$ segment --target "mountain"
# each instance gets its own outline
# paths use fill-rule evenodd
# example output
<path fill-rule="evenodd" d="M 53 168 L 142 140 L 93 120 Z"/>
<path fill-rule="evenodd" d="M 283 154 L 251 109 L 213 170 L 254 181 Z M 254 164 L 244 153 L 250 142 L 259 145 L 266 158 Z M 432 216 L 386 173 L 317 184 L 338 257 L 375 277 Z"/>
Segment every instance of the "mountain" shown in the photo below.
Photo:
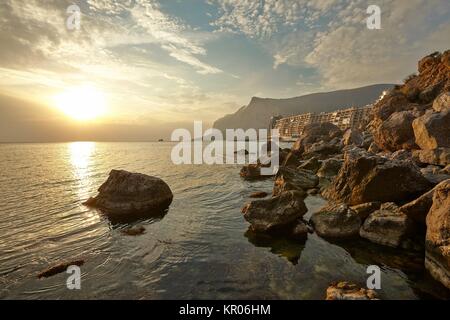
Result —
<path fill-rule="evenodd" d="M 249 129 L 247 128 L 268 128 L 271 117 L 277 115 L 287 116 L 297 114 L 312 112 L 327 112 L 355 106 L 360 107 L 374 102 L 379 98 L 383 91 L 393 88 L 395 84 L 378 84 L 354 89 L 344 90 L 322 93 L 317 93 L 286 99 L 277 99 L 253 97 L 248 105 L 242 107 L 233 114 L 229 114 L 215 121 L 213 127 L 221 130 L 237 128 Z"/>

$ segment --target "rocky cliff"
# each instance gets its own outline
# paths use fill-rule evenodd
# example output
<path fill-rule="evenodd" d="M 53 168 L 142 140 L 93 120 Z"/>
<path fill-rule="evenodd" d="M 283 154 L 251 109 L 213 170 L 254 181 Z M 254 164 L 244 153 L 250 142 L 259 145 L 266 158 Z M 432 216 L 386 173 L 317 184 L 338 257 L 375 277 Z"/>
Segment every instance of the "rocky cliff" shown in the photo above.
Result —
<path fill-rule="evenodd" d="M 360 107 L 374 102 L 381 95 L 383 91 L 391 89 L 395 85 L 389 84 L 379 84 L 359 88 L 322 93 L 318 93 L 297 97 L 285 99 L 274 99 L 253 97 L 248 105 L 242 107 L 233 114 L 229 114 L 214 122 L 214 127 L 223 130 L 227 128 L 242 128 L 246 129 L 251 128 L 267 128 L 270 120 L 271 116 L 278 115 L 286 116 L 310 112 L 327 112 L 353 106 Z"/>

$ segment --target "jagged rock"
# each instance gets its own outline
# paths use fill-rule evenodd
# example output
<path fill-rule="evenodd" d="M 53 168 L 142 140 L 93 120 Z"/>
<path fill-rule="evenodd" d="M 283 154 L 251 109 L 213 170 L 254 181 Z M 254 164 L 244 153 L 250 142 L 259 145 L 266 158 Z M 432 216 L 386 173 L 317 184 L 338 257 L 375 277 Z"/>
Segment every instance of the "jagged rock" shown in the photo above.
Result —
<path fill-rule="evenodd" d="M 410 246 L 410 237 L 415 232 L 414 223 L 407 215 L 400 211 L 399 207 L 393 203 L 385 203 L 381 205 L 380 209 L 372 213 L 365 221 L 360 230 L 360 236 L 371 241 L 372 242 L 387 246 L 409 248 Z"/>
<path fill-rule="evenodd" d="M 390 160 L 386 158 L 371 154 L 362 149 L 356 148 L 346 152 L 343 166 L 331 185 L 322 193 L 327 199 L 352 205 L 375 201 L 386 202 L 404 201 L 410 198 L 413 198 L 431 189 L 432 185 L 421 174 L 417 167 L 410 161 Z"/>
<path fill-rule="evenodd" d="M 277 195 L 284 191 L 291 190 L 296 190 L 301 192 L 305 195 L 304 190 L 310 189 L 316 187 L 319 182 L 319 178 L 310 171 L 288 167 L 281 167 L 278 172 L 275 179 L 273 191 L 273 195 Z"/>
<path fill-rule="evenodd" d="M 381 204 L 380 202 L 367 202 L 369 203 L 365 203 L 350 207 L 360 218 L 363 223 L 367 217 L 372 213 L 380 208 Z"/>
<path fill-rule="evenodd" d="M 398 150 L 392 153 L 388 153 L 386 156 L 388 159 L 393 160 L 398 160 L 402 161 L 407 160 L 411 160 L 412 156 L 412 152 L 408 150 L 400 149 L 402 150 Z"/>
<path fill-rule="evenodd" d="M 307 210 L 304 200 L 304 194 L 294 191 L 286 191 L 269 199 L 259 200 L 252 201 L 244 207 L 242 211 L 244 215 L 245 220 L 249 222 L 253 231 L 260 232 L 272 231 L 281 228 L 286 227 L 303 217 Z"/>
<path fill-rule="evenodd" d="M 298 167 L 301 162 L 301 160 L 298 152 L 289 152 L 289 154 L 287 155 L 282 163 L 282 166 L 291 167 Z"/>
<path fill-rule="evenodd" d="M 422 150 L 429 150 L 443 147 L 450 148 L 450 109 L 442 112 L 429 112 L 418 118 L 413 121 L 413 126 L 416 143 Z"/>
<path fill-rule="evenodd" d="M 362 147 L 364 142 L 363 136 L 361 132 L 360 131 L 355 129 L 349 128 L 344 132 L 343 137 L 343 141 L 344 146 L 353 145 L 360 147 Z"/>
<path fill-rule="evenodd" d="M 317 234 L 322 237 L 337 238 L 349 238 L 358 236 L 360 227 L 362 222 L 359 216 L 345 204 L 329 204 L 313 214 L 310 220 Z"/>
<path fill-rule="evenodd" d="M 313 144 L 322 141 L 329 141 L 336 137 L 340 137 L 342 134 L 341 130 L 333 124 L 329 123 L 312 123 L 305 126 L 302 134 L 292 147 L 292 150 L 302 153 L 307 149 Z"/>
<path fill-rule="evenodd" d="M 321 165 L 321 164 L 318 159 L 319 158 L 313 157 L 308 160 L 304 161 L 299 167 L 298 165 L 298 169 L 308 170 L 313 172 L 316 173 L 320 167 Z"/>
<path fill-rule="evenodd" d="M 421 224 L 425 224 L 426 217 L 432 205 L 432 200 L 435 189 L 432 189 L 411 202 L 407 203 L 400 207 L 400 210 L 409 217 L 415 221 Z"/>
<path fill-rule="evenodd" d="M 450 164 L 450 148 L 435 148 L 437 149 L 423 150 L 414 150 L 412 154 L 414 159 L 418 162 L 428 164 L 443 166 Z"/>
<path fill-rule="evenodd" d="M 263 191 L 256 191 L 258 192 L 254 192 L 248 197 L 253 198 L 264 198 L 268 196 L 268 193 Z"/>
<path fill-rule="evenodd" d="M 339 140 L 333 140 L 329 142 L 321 141 L 313 144 L 306 149 L 302 155 L 303 160 L 304 159 L 309 159 L 315 157 L 322 160 L 322 159 L 326 159 L 330 157 L 332 155 L 339 153 L 342 149 L 342 145 L 341 145 Z"/>
<path fill-rule="evenodd" d="M 397 91 L 392 91 L 386 95 L 383 99 L 377 102 L 374 106 L 372 111 L 375 119 L 381 122 L 387 120 L 393 113 L 398 112 L 409 110 L 413 108 L 411 104 L 405 95 Z"/>
<path fill-rule="evenodd" d="M 426 235 L 426 245 L 425 266 L 432 276 L 450 289 L 450 179 L 441 183 L 435 188 L 433 196 L 432 205 L 426 219 L 427 230 Z"/>
<path fill-rule="evenodd" d="M 327 288 L 326 295 L 326 300 L 380 300 L 377 298 L 377 294 L 374 290 L 362 288 L 354 284 L 347 282 L 334 282 Z"/>
<path fill-rule="evenodd" d="M 317 172 L 317 176 L 322 177 L 332 177 L 337 175 L 342 166 L 344 161 L 339 159 L 333 158 L 331 158 L 326 160 L 322 161 L 322 164 L 320 168 Z"/>
<path fill-rule="evenodd" d="M 154 212 L 159 212 L 168 208 L 172 201 L 173 195 L 169 187 L 162 179 L 139 173 L 131 173 L 124 170 L 112 170 L 109 175 L 107 181 L 102 184 L 98 190 L 99 194 L 90 201 L 90 205 L 103 210 L 109 216 L 131 215 L 136 214 Z"/>
<path fill-rule="evenodd" d="M 374 133 L 374 142 L 383 150 L 390 151 L 394 151 L 402 149 L 410 149 L 417 148 L 415 141 L 414 131 L 412 126 L 412 122 L 421 115 L 417 112 L 409 111 L 394 112 L 389 118 L 382 122 L 382 123 Z"/>
<path fill-rule="evenodd" d="M 441 94 L 434 100 L 433 105 L 433 109 L 437 112 L 442 112 L 449 109 L 450 107 L 450 92 L 444 92 Z"/>
<path fill-rule="evenodd" d="M 450 175 L 446 174 L 442 174 L 433 166 L 428 166 L 430 167 L 423 168 L 420 170 L 422 174 L 428 181 L 434 185 L 436 185 L 443 181 L 444 181 L 450 178 Z"/>

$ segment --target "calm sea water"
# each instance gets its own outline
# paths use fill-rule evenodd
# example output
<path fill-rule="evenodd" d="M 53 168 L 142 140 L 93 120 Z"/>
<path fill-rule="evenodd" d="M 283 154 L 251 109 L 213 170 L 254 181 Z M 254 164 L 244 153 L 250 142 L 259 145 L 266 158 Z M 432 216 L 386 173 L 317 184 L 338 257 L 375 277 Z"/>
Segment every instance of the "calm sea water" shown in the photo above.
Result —
<path fill-rule="evenodd" d="M 239 211 L 253 191 L 271 191 L 273 181 L 246 182 L 239 177 L 239 166 L 173 165 L 169 159 L 173 143 L 100 143 L 78 142 L 55 144 L 0 144 L 0 298 L 49 299 L 107 298 L 156 299 L 323 299 L 328 283 L 337 280 L 348 280 L 365 285 L 367 265 L 377 264 L 382 268 L 382 283 L 381 298 L 388 299 L 450 298 L 449 291 L 430 278 L 423 269 L 423 257 L 419 254 L 408 253 L 374 245 L 362 240 L 340 243 L 331 243 L 311 233 L 304 244 L 282 239 L 276 239 L 252 235 L 247 232 L 248 225 Z M 127 236 L 120 231 L 128 225 L 113 225 L 99 211 L 82 206 L 81 202 L 94 194 L 112 168 L 139 172 L 160 177 L 168 183 L 174 194 L 174 199 L 167 214 L 161 219 L 152 219 L 136 222 L 147 229 L 141 236 Z M 50 265 L 79 257 L 83 258 L 81 290 L 68 290 L 66 284 L 67 274 L 62 273 L 47 279 L 37 279 L 36 274 Z M 306 201 L 310 214 L 326 203 L 319 197 L 308 197 Z"/>

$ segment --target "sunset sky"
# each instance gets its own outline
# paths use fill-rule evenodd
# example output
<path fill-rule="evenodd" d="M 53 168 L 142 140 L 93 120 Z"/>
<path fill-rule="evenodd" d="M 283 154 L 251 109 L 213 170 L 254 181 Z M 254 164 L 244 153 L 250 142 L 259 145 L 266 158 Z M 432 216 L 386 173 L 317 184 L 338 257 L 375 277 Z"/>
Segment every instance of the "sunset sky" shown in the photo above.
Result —
<path fill-rule="evenodd" d="M 60 138 L 75 139 L 67 130 L 80 129 L 80 119 L 61 112 L 60 99 L 66 103 L 86 88 L 96 102 L 102 100 L 105 110 L 95 117 L 94 126 L 104 134 L 81 136 L 96 139 L 118 139 L 132 128 L 148 128 L 137 134 L 142 139 L 154 139 L 194 120 L 203 120 L 209 124 L 225 114 L 233 112 L 256 96 L 277 98 L 299 96 L 307 93 L 357 87 L 377 83 L 397 83 L 416 70 L 417 60 L 428 53 L 449 49 L 450 9 L 449 0 L 319 0 L 313 1 L 295 0 L 221 0 L 160 1 L 148 0 L 93 0 L 75 1 L 47 0 L 36 1 L 1 0 L 0 8 L 0 111 L 7 115 L 0 124 L 0 141 L 27 140 Z M 382 30 L 367 30 L 366 25 L 366 10 L 369 4 L 378 4 L 382 11 Z M 67 7 L 76 3 L 81 9 L 81 30 L 67 30 Z M 40 122 L 49 131 L 48 135 L 36 136 Z M 16 98 L 24 100 L 21 106 L 14 102 Z"/>

